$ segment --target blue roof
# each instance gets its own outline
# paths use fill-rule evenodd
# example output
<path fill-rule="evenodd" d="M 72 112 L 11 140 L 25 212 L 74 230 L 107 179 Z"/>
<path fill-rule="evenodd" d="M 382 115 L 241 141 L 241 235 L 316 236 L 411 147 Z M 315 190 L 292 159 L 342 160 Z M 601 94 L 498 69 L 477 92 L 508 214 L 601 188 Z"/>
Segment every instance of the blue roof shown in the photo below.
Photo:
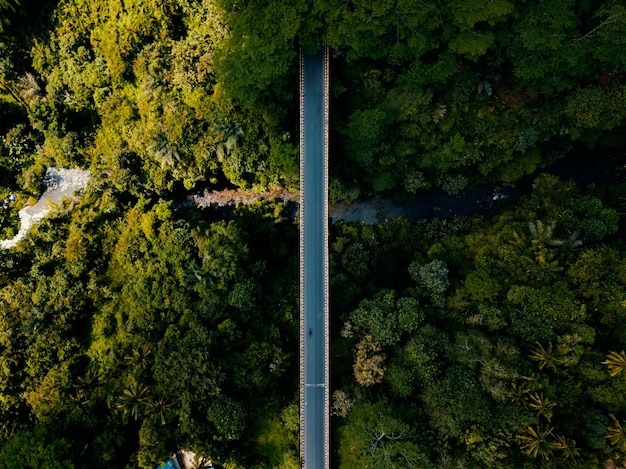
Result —
<path fill-rule="evenodd" d="M 157 469 L 180 469 L 179 465 L 178 464 L 174 459 L 171 458 L 165 462 L 166 463 L 162 465 L 157 467 Z"/>

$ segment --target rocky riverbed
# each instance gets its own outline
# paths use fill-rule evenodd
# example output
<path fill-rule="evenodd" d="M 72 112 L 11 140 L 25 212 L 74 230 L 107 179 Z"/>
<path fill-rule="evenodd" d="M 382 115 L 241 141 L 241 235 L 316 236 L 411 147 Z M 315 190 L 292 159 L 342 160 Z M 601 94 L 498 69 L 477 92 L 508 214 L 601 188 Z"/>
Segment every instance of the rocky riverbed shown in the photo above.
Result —
<path fill-rule="evenodd" d="M 86 187 L 90 175 L 89 171 L 74 169 L 52 168 L 48 168 L 44 177 L 43 184 L 46 189 L 36 204 L 22 208 L 19 212 L 20 228 L 17 234 L 14 238 L 7 240 L 0 240 L 0 248 L 4 249 L 8 249 L 16 246 L 18 242 L 24 239 L 29 229 L 36 223 L 45 217 L 52 210 L 65 198 L 75 198 L 75 192 Z"/>

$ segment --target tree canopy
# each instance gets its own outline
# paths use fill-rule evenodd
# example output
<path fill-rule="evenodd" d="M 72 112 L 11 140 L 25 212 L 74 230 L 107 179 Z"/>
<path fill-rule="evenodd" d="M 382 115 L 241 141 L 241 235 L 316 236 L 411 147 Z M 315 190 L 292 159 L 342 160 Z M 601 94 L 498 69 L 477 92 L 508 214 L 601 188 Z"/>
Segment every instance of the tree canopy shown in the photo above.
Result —
<path fill-rule="evenodd" d="M 547 174 L 526 177 L 577 150 L 590 167 L 610 148 L 610 170 L 619 175 L 624 163 L 626 108 L 626 9 L 619 1 L 527 0 L 448 0 L 249 1 L 201 0 L 65 0 L 40 2 L 0 0 L 0 205 L 0 238 L 11 238 L 19 228 L 18 211 L 38 198 L 47 166 L 89 168 L 92 180 L 78 201 L 64 201 L 15 248 L 0 251 L 0 467 L 153 468 L 179 447 L 210 457 L 223 469 L 299 467 L 297 218 L 280 202 L 261 201 L 231 209 L 199 211 L 188 207 L 185 196 L 202 189 L 252 191 L 299 188 L 298 56 L 328 44 L 331 51 L 330 200 L 337 203 L 385 192 L 401 202 L 436 187 L 452 194 L 480 183 L 517 187 L 524 195 L 496 215 L 409 222 L 402 218 L 378 225 L 339 223 L 331 229 L 333 457 L 339 467 L 619 467 L 626 464 L 626 357 L 624 184 L 582 187 Z"/>
<path fill-rule="evenodd" d="M 353 370 L 337 364 L 332 383 L 353 406 L 337 419 L 340 467 L 387 464 L 391 467 L 517 467 L 596 467 L 606 464 L 620 464 L 626 454 L 618 435 L 626 405 L 626 382 L 623 378 L 625 333 L 623 246 L 616 212 L 602 203 L 598 193 L 580 191 L 575 185 L 544 174 L 535 180 L 532 192 L 511 208 L 487 221 L 482 218 L 427 221 L 413 225 L 401 221 L 379 226 L 339 225 L 333 231 L 333 286 L 351 294 L 333 298 L 336 362 L 353 361 Z M 377 253 L 396 259 L 393 288 L 378 273 Z M 363 264 L 356 271 L 351 256 L 345 255 L 359 245 Z"/>

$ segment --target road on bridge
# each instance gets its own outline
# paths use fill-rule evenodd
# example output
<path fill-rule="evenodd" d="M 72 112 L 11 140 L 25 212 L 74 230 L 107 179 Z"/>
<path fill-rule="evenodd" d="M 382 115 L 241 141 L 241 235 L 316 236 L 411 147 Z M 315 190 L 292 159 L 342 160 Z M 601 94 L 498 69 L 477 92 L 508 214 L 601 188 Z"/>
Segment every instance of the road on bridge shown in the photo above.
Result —
<path fill-rule="evenodd" d="M 301 454 L 303 467 L 310 469 L 328 469 L 330 465 L 329 444 L 329 317 L 328 294 L 328 94 L 328 50 L 324 49 L 314 55 L 302 55 L 300 68 L 301 132 L 300 152 L 301 162 L 300 244 L 301 254 L 300 292 L 301 308 Z"/>

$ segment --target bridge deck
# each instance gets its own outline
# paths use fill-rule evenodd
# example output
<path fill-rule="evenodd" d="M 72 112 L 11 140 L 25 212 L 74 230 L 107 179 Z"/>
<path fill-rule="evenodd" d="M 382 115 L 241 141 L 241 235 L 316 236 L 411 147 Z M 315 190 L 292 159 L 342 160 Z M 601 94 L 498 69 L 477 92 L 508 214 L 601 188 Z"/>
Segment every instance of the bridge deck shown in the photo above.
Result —
<path fill-rule="evenodd" d="M 330 438 L 329 423 L 330 415 L 329 376 L 329 313 L 328 290 L 328 178 L 329 57 L 328 49 L 324 49 L 314 55 L 302 55 L 300 62 L 300 103 L 301 107 L 300 144 L 301 197 L 300 204 L 300 297 L 301 319 L 301 354 L 300 358 L 301 380 L 301 454 L 302 466 L 311 469 L 328 469 L 330 465 Z"/>

